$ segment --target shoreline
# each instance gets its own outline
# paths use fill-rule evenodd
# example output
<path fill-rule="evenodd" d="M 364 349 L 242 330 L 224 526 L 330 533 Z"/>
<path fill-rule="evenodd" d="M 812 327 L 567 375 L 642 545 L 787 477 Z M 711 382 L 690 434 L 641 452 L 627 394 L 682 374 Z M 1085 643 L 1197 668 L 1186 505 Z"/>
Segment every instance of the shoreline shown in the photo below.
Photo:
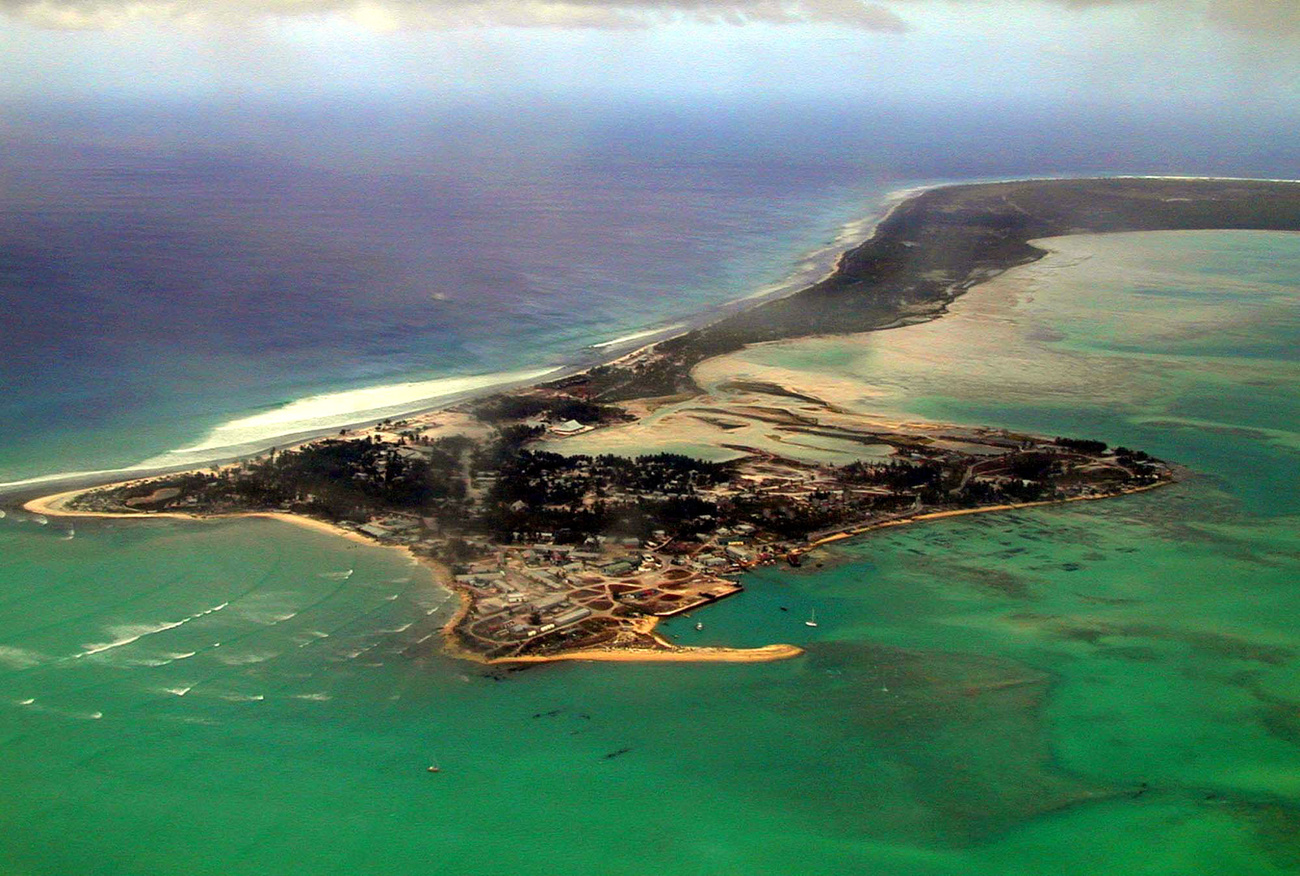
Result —
<path fill-rule="evenodd" d="M 868 524 L 858 527 L 854 527 L 820 538 L 794 553 L 805 555 L 818 548 L 882 529 L 985 513 L 1012 511 L 1053 506 L 1062 506 L 1070 503 L 1116 499 L 1173 485 L 1179 481 L 1172 479 L 1136 487 L 1127 488 L 1115 493 L 1071 497 L 1023 503 L 1008 503 L 931 512 Z"/>
<path fill-rule="evenodd" d="M 21 507 L 30 513 L 69 519 L 176 520 L 198 523 L 255 518 L 275 520 L 319 533 L 343 538 L 369 548 L 398 551 L 430 571 L 436 584 L 458 599 L 458 608 L 437 630 L 442 639 L 440 650 L 446 656 L 485 665 L 536 664 L 577 660 L 593 662 L 713 662 L 736 663 L 769 662 L 801 656 L 805 650 L 792 644 L 777 643 L 751 648 L 732 648 L 717 646 L 693 647 L 672 644 L 653 632 L 661 618 L 650 617 L 642 630 L 664 646 L 665 650 L 600 648 L 582 649 L 551 655 L 527 655 L 510 658 L 487 658 L 463 648 L 456 640 L 456 629 L 474 604 L 465 592 L 452 584 L 450 570 L 436 559 L 417 554 L 407 546 L 384 544 L 323 520 L 287 512 L 257 511 L 204 515 L 175 512 L 99 512 L 68 509 L 62 505 L 83 490 L 73 490 L 27 501 Z"/>
<path fill-rule="evenodd" d="M 841 253 L 825 280 L 768 297 L 742 299 L 747 306 L 702 327 L 685 327 L 665 357 L 662 338 L 606 360 L 632 373 L 648 363 L 661 373 L 691 383 L 690 371 L 700 362 L 755 343 L 810 336 L 807 326 L 826 318 L 832 334 L 852 334 L 907 324 L 917 306 L 928 309 L 930 319 L 941 316 L 952 299 L 1009 268 L 1041 258 L 1046 252 L 1028 242 L 1041 236 L 1028 230 L 1061 221 L 1057 214 L 1096 194 L 1104 195 L 1093 219 L 1103 230 L 1179 230 L 1208 222 L 1224 223 L 1206 227 L 1300 229 L 1300 191 L 1276 192 L 1256 180 L 1224 190 L 1200 181 L 1195 189 L 1170 188 L 1169 178 L 1104 177 L 945 185 L 896 190 L 892 206 L 877 220 L 869 237 Z M 21 507 L 30 513 L 64 517 L 207 520 L 253 517 L 276 519 L 375 547 L 397 548 L 431 571 L 439 584 L 458 596 L 462 605 L 441 627 L 444 654 L 487 664 L 552 662 L 561 660 L 753 662 L 797 657 L 803 650 L 783 643 L 754 649 L 692 648 L 673 645 L 653 632 L 657 619 L 651 618 L 637 631 L 663 647 L 594 647 L 553 654 L 489 658 L 460 647 L 457 629 L 473 606 L 473 596 L 452 583 L 449 568 L 402 545 L 386 545 L 318 519 L 281 511 L 244 511 L 204 515 L 183 512 L 79 511 L 65 507 L 73 498 L 105 482 L 98 480 L 57 493 L 29 498 Z M 847 527 L 795 549 L 797 554 L 881 528 L 968 515 L 1119 497 L 1165 485 L 1167 481 L 1103 494 L 935 511 Z M 958 243 L 982 245 L 987 250 L 964 255 L 939 277 L 930 277 L 924 257 L 941 258 L 954 234 Z M 917 300 L 869 297 L 873 288 L 909 280 L 930 282 Z M 559 374 L 571 374 L 592 382 L 607 365 L 572 366 L 517 385 L 552 387 Z M 1275 218 L 1262 220 L 1245 205 L 1260 187 L 1285 209 Z M 1194 199 L 1162 196 L 1186 191 L 1219 204 L 1209 217 L 1170 204 Z M 889 253 L 915 253 L 921 264 L 901 271 L 881 266 Z M 991 233 L 985 226 L 1001 207 L 1027 216 Z M 653 397 L 634 377 L 629 385 L 613 387 L 623 400 Z M 141 471 L 111 486 L 131 485 L 161 473 Z M 1086 216 L 1066 233 L 1099 233 L 1086 227 Z M 499 385 L 484 388 L 473 396 L 497 394 L 507 390 Z M 458 399 L 407 416 L 444 410 Z M 806 312 L 789 299 L 807 295 Z M 1156 186 L 1133 185 L 1133 180 L 1164 180 Z M 1009 198 L 1026 198 L 1033 215 Z M 597 385 L 583 397 L 602 400 Z M 161 471 L 198 471 L 194 464 Z M 890 319 L 870 325 L 868 320 L 884 315 Z M 1126 201 L 1136 196 L 1156 205 Z M 377 423 L 361 431 L 380 432 Z M 1109 213 L 1119 207 L 1119 219 Z"/>
<path fill-rule="evenodd" d="M 869 213 L 841 224 L 832 240 L 796 256 L 793 269 L 756 293 L 730 298 L 662 326 L 632 331 L 604 342 L 589 345 L 569 354 L 570 360 L 549 367 L 544 375 L 526 379 L 502 382 L 383 408 L 383 415 L 316 428 L 273 435 L 246 444 L 214 447 L 218 455 L 145 467 L 149 460 L 186 451 L 187 447 L 169 450 L 136 464 L 110 469 L 50 473 L 0 483 L 0 507 L 42 495 L 36 491 L 61 486 L 72 492 L 189 471 L 213 465 L 226 465 L 257 456 L 274 447 L 293 447 L 328 436 L 372 428 L 385 420 L 426 415 L 501 393 L 530 388 L 578 376 L 600 366 L 614 364 L 639 355 L 661 343 L 679 338 L 767 303 L 796 295 L 836 275 L 847 252 L 872 239 L 884 221 L 900 206 L 924 191 L 953 183 L 936 182 L 917 186 L 907 185 L 887 191 Z M 412 382 L 400 380 L 392 383 L 315 393 L 289 402 L 284 407 L 315 397 L 372 390 Z M 824 267 L 798 271 L 798 265 L 817 259 Z M 438 379 L 472 379 L 490 375 L 461 375 Z M 848 229 L 861 227 L 861 233 L 845 236 Z M 244 418 L 240 417 L 218 425 L 218 429 Z"/>
<path fill-rule="evenodd" d="M 1118 181 L 1220 182 L 1227 183 L 1300 184 L 1300 180 L 1244 177 L 1116 174 L 1110 175 L 1006 177 L 932 181 L 889 189 L 877 203 L 873 212 L 842 224 L 835 240 L 807 252 L 795 264 L 823 255 L 829 259 L 827 271 L 800 279 L 797 269 L 767 288 L 713 305 L 670 325 L 633 332 L 581 349 L 571 362 L 556 365 L 541 377 L 493 384 L 376 410 L 388 411 L 382 419 L 367 418 L 314 429 L 272 435 L 245 444 L 212 448 L 218 455 L 145 467 L 143 463 L 111 469 L 51 473 L 0 483 L 0 505 L 34 496 L 51 486 L 79 490 L 235 462 L 260 455 L 274 446 L 295 446 L 330 435 L 372 428 L 387 418 L 422 416 L 500 393 L 563 381 L 601 367 L 633 359 L 664 343 L 680 339 L 824 285 L 843 276 L 853 255 L 877 239 L 885 225 L 904 207 L 937 190 L 1018 184 Z M 846 230 L 861 224 L 867 236 L 842 239 Z M 366 391 L 415 381 L 398 382 L 337 392 Z M 324 392 L 294 400 L 288 404 L 337 393 Z M 645 341 L 630 347 L 616 342 Z M 868 330 L 882 330 L 896 325 L 881 325 Z M 166 450 L 160 457 L 187 449 Z M 465 380 L 489 375 L 462 375 Z"/>
<path fill-rule="evenodd" d="M 68 509 L 62 504 L 82 491 L 75 490 L 27 501 L 21 508 L 31 513 L 71 519 L 80 518 L 132 520 L 179 520 L 198 523 L 254 518 L 274 520 L 327 535 L 340 537 L 369 548 L 398 551 L 429 571 L 437 585 L 459 600 L 455 612 L 437 628 L 442 655 L 487 666 L 522 664 L 533 665 L 567 661 L 645 663 L 747 663 L 780 661 L 804 655 L 805 649 L 789 643 L 773 643 L 747 649 L 721 646 L 682 646 L 665 639 L 655 631 L 662 618 L 654 615 L 643 618 L 638 631 L 652 637 L 663 649 L 595 647 L 544 655 L 489 658 L 464 648 L 458 640 L 457 629 L 474 605 L 471 596 L 453 583 L 449 567 L 434 558 L 417 554 L 411 547 L 381 543 L 327 521 L 288 512 L 270 511 L 251 511 L 226 514 L 199 515 L 180 512 L 99 512 Z M 938 511 L 857 526 L 820 538 L 790 553 L 803 557 L 823 547 L 884 529 L 977 514 L 1066 505 L 1075 502 L 1115 499 L 1173 485 L 1177 480 L 1169 480 L 1122 490 L 1116 493 Z"/>

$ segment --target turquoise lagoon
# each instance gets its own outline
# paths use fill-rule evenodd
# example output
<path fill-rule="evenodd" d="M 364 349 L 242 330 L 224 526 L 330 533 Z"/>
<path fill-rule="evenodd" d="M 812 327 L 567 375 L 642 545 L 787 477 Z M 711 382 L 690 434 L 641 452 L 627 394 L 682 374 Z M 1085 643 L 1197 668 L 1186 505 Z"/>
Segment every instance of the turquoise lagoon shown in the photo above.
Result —
<path fill-rule="evenodd" d="M 1275 874 L 1300 872 L 1300 532 L 1297 527 L 1299 236 L 1247 233 L 1121 235 L 1051 241 L 1055 255 L 973 291 L 939 322 L 858 338 L 757 347 L 752 362 L 862 381 L 862 403 L 905 415 L 1090 436 L 1144 448 L 1188 467 L 1179 485 L 1126 499 L 955 519 L 877 533 L 818 555 L 821 567 L 766 570 L 747 579 L 747 593 L 669 628 L 682 642 L 745 645 L 787 640 L 807 647 L 804 658 L 762 665 L 563 664 L 507 673 L 445 658 L 419 645 L 452 606 L 427 573 L 404 557 L 270 521 L 120 523 L 35 521 L 13 513 L 0 526 L 0 868 L 16 874 L 310 873 L 799 874 Z M 801 623 L 816 608 L 820 627 Z"/>

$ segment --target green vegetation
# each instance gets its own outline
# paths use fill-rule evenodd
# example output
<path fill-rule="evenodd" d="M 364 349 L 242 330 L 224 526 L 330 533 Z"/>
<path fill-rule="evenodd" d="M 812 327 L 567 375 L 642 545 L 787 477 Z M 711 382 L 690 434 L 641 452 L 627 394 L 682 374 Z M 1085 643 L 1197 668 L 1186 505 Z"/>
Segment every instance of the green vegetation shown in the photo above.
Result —
<path fill-rule="evenodd" d="M 1054 443 L 1058 446 L 1088 454 L 1099 454 L 1105 452 L 1108 446 L 1106 442 L 1083 439 L 1073 439 L 1059 436 L 1054 439 Z"/>
<path fill-rule="evenodd" d="M 611 405 L 597 404 L 569 396 L 526 394 L 500 394 L 488 398 L 474 405 L 471 409 L 475 416 L 484 421 L 495 424 L 541 417 L 557 422 L 573 420 L 586 425 L 623 421 L 628 419 L 622 409 Z"/>
<path fill-rule="evenodd" d="M 467 496 L 462 459 L 467 443 L 463 438 L 453 437 L 421 445 L 384 443 L 369 439 L 327 439 L 253 460 L 238 467 L 211 473 L 193 473 L 160 479 L 145 486 L 118 490 L 120 501 L 146 497 L 162 486 L 179 488 L 183 496 L 200 497 L 206 508 L 286 508 L 329 519 L 363 521 L 386 510 L 434 511 L 450 503 L 458 503 Z"/>
<path fill-rule="evenodd" d="M 697 488 L 714 486 L 730 478 L 731 466 L 668 453 L 630 458 L 608 455 L 593 457 L 518 450 L 501 467 L 484 509 L 484 524 L 495 537 L 507 543 L 517 539 L 533 540 L 538 532 L 551 532 L 559 542 L 573 542 L 597 534 L 609 533 L 645 538 L 658 528 L 676 533 L 712 531 L 718 507 L 694 496 Z"/>

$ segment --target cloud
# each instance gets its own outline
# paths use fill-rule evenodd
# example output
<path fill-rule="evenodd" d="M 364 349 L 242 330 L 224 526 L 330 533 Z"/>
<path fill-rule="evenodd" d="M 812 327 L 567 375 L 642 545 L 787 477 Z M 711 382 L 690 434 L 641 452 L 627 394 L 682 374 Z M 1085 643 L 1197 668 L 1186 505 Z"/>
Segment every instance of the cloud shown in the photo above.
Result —
<path fill-rule="evenodd" d="M 871 31 L 902 33 L 910 28 L 901 14 L 924 5 L 932 12 L 947 6 L 953 10 L 953 27 L 960 27 L 961 6 L 989 6 L 998 0 L 827 0 L 0 0 L 0 12 L 40 27 L 55 29 L 106 29 L 140 20 L 203 21 L 245 21 L 271 18 L 308 17 L 344 19 L 373 30 L 444 29 L 499 26 L 613 29 L 641 28 L 679 20 L 731 25 L 829 23 Z M 1158 10 L 1185 21 L 1257 36 L 1300 38 L 1300 0 L 1038 0 L 1045 7 L 1080 13 L 1107 7 L 1142 7 Z M 1007 15 L 1009 28 L 1017 16 Z"/>
<path fill-rule="evenodd" d="M 1201 20 L 1215 26 L 1250 34 L 1289 38 L 1300 38 L 1300 0 L 1054 0 L 1054 2 L 1069 9 L 1083 10 L 1091 8 L 1125 6 L 1147 6 L 1172 11 L 1191 20 Z"/>
<path fill-rule="evenodd" d="M 898 33 L 907 30 L 907 24 L 895 12 L 868 0 L 0 0 L 0 12 L 42 28 L 70 30 L 114 28 L 142 20 L 201 21 L 230 21 L 309 16 L 343 18 L 377 31 L 413 28 L 442 29 L 493 26 L 617 29 L 640 28 L 677 20 L 734 25 L 761 23 L 773 24 L 828 23 L 868 30 Z"/>
<path fill-rule="evenodd" d="M 1239 30 L 1295 38 L 1300 37 L 1300 3 L 1295 0 L 1246 0 L 1242 2 L 1230 2 L 1223 0 L 1211 6 L 1210 14 L 1215 20 Z"/>

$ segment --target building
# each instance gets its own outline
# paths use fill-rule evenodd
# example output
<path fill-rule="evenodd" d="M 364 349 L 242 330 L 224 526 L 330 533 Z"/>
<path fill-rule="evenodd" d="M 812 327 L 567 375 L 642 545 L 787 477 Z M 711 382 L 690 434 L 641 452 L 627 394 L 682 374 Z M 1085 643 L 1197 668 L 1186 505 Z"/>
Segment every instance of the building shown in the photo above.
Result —
<path fill-rule="evenodd" d="M 554 620 L 555 626 L 562 626 L 576 622 L 590 616 L 592 613 L 590 609 L 584 607 L 573 609 L 558 616 Z"/>
<path fill-rule="evenodd" d="M 577 421 L 571 419 L 561 423 L 552 425 L 551 430 L 554 434 L 562 436 L 575 435 L 590 429 Z"/>

